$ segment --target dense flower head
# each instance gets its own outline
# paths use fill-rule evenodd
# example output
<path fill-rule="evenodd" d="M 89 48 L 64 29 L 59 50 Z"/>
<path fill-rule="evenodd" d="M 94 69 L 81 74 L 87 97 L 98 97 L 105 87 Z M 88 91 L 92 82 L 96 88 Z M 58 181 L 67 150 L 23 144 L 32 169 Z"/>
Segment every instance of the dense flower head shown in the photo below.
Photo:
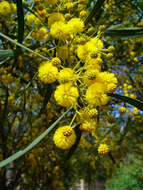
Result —
<path fill-rule="evenodd" d="M 5 16 L 8 14 L 10 14 L 16 12 L 16 8 L 17 10 L 16 5 L 17 4 L 12 3 L 8 3 L 10 2 L 3 0 L 5 1 L 1 1 L 0 4 L 0 15 Z"/>
<path fill-rule="evenodd" d="M 55 132 L 54 136 L 53 137 L 54 142 L 57 147 L 63 149 L 68 149 L 72 147 L 75 142 L 76 138 L 76 135 L 73 128 L 67 125 L 68 126 L 63 126 L 58 128 Z"/>
<path fill-rule="evenodd" d="M 83 122 L 80 126 L 80 130 L 86 132 L 90 132 L 94 130 L 95 128 L 95 123 L 96 125 L 95 121 L 89 121 L 91 120 Z"/>
<path fill-rule="evenodd" d="M 53 66 L 60 67 L 61 63 L 61 61 L 58 57 L 54 57 L 54 59 L 53 57 L 51 61 L 53 65 Z"/>
<path fill-rule="evenodd" d="M 63 69 L 59 72 L 58 79 L 59 83 L 60 83 L 75 82 L 77 78 L 74 72 L 75 71 L 70 68 L 65 68 Z"/>
<path fill-rule="evenodd" d="M 56 81 L 58 76 L 58 71 L 57 67 L 53 66 L 51 62 L 47 61 L 45 62 L 43 62 L 39 67 L 38 72 L 38 76 L 42 82 L 47 83 L 52 83 Z"/>
<path fill-rule="evenodd" d="M 102 61 L 102 59 L 101 58 L 97 59 L 99 58 L 95 59 L 90 59 L 92 58 L 89 59 L 86 61 L 84 66 L 86 70 L 96 70 L 101 71 L 101 65 L 100 63 L 99 65 L 99 60 L 101 64 Z"/>
<path fill-rule="evenodd" d="M 114 73 L 105 72 L 101 72 L 100 75 L 100 79 L 103 83 L 107 84 L 112 83 L 117 84 L 117 78 L 116 78 Z"/>
<path fill-rule="evenodd" d="M 69 30 L 69 29 L 65 23 L 61 21 L 57 22 L 54 22 L 56 23 L 52 24 L 50 31 L 50 33 L 54 38 L 58 39 L 63 40 L 68 38 Z"/>
<path fill-rule="evenodd" d="M 84 74 L 83 78 L 83 82 L 87 85 L 89 86 L 90 85 L 96 82 L 96 80 L 98 77 L 99 73 L 98 69 L 88 69 Z"/>
<path fill-rule="evenodd" d="M 84 123 L 86 120 L 87 124 L 89 121 L 92 121 L 92 118 L 95 122 L 95 119 L 98 114 L 98 112 L 96 108 L 85 107 L 83 108 L 80 110 L 79 109 L 78 116 L 76 119 L 77 119 L 77 122 L 82 123 Z"/>
<path fill-rule="evenodd" d="M 123 114 L 127 112 L 127 109 L 126 108 L 122 106 L 122 107 L 119 108 L 120 115 L 121 114 Z"/>
<path fill-rule="evenodd" d="M 27 18 L 27 22 L 31 24 L 33 23 L 34 24 L 39 25 L 40 23 L 39 17 L 38 19 L 33 13 L 32 15 L 32 13 L 28 15 Z"/>
<path fill-rule="evenodd" d="M 88 87 L 86 93 L 86 100 L 89 104 L 89 105 L 93 106 L 97 106 L 106 105 L 108 102 L 108 98 L 106 94 L 105 93 L 105 88 L 104 84 L 96 82 L 96 83 L 93 84 Z"/>
<path fill-rule="evenodd" d="M 104 144 L 100 144 L 98 148 L 98 153 L 102 155 L 107 154 L 109 152 L 109 148 L 108 145 Z"/>
<path fill-rule="evenodd" d="M 54 24 L 56 22 L 63 22 L 64 24 L 65 20 L 64 15 L 62 13 L 56 12 L 55 13 L 51 13 L 49 17 L 48 18 L 48 25 L 50 26 Z"/>
<path fill-rule="evenodd" d="M 68 29 L 69 27 L 69 32 L 73 34 L 79 33 L 83 31 L 84 29 L 84 22 L 78 18 L 72 18 L 67 24 Z"/>
<path fill-rule="evenodd" d="M 97 116 L 98 114 L 98 112 L 96 108 L 92 108 L 91 110 L 90 108 L 88 113 L 90 118 L 93 118 Z"/>
<path fill-rule="evenodd" d="M 103 48 L 103 43 L 97 36 L 96 38 L 92 38 L 87 42 L 83 45 L 79 45 L 78 49 L 77 50 L 77 54 L 80 59 L 85 61 L 92 57 L 93 56 L 90 56 L 94 54 L 94 58 L 96 54 L 96 57 L 100 57 L 101 55 L 101 51 Z"/>
<path fill-rule="evenodd" d="M 64 83 L 66 84 L 62 84 L 58 86 L 57 87 L 54 94 L 55 99 L 58 104 L 64 107 L 76 107 L 77 101 L 77 99 L 79 95 L 77 87 L 71 85 L 73 84 L 70 83 Z"/>

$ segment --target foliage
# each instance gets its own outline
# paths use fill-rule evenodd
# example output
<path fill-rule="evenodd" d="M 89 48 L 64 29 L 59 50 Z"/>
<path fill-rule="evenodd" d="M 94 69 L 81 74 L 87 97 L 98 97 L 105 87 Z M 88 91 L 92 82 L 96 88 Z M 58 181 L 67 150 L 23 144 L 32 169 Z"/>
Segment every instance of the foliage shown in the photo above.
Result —
<path fill-rule="evenodd" d="M 143 163 L 140 161 L 138 161 L 136 162 L 133 161 L 127 164 L 123 164 L 120 168 L 117 168 L 115 173 L 112 178 L 107 180 L 107 185 L 106 190 L 113 190 L 117 189 L 122 190 L 126 190 L 126 189 L 130 190 L 134 189 L 135 190 L 139 190 L 143 189 Z"/>

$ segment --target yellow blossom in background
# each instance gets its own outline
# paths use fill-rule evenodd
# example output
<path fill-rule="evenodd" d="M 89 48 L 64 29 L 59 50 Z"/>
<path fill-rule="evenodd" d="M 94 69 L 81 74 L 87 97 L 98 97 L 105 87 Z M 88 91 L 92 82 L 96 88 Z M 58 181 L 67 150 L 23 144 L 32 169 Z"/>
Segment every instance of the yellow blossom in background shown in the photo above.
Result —
<path fill-rule="evenodd" d="M 75 142 L 76 139 L 76 135 L 73 129 L 69 126 L 62 126 L 64 127 L 59 127 L 55 132 L 54 136 L 53 137 L 54 142 L 57 147 L 63 149 L 68 149 L 72 147 Z"/>
<path fill-rule="evenodd" d="M 34 14 L 30 14 L 27 16 L 27 20 L 30 24 L 33 23 L 39 25 L 40 23 L 39 17 L 38 19 Z"/>
<path fill-rule="evenodd" d="M 96 108 L 92 108 L 94 109 L 89 109 L 89 112 L 88 113 L 90 118 L 93 118 L 97 116 L 98 114 L 98 112 Z"/>
<path fill-rule="evenodd" d="M 11 13 L 11 7 L 9 2 L 7 1 L 4 1 L 0 2 L 0 15 L 5 16 L 6 16 L 6 15 Z"/>
<path fill-rule="evenodd" d="M 127 109 L 124 107 L 120 107 L 119 110 L 120 114 L 123 114 L 127 112 Z"/>
<path fill-rule="evenodd" d="M 104 144 L 100 144 L 98 148 L 98 153 L 102 155 L 107 154 L 109 152 L 109 148 L 108 145 Z"/>
<path fill-rule="evenodd" d="M 133 109 L 135 115 L 137 115 L 139 113 L 139 109 L 135 107 Z"/>
<path fill-rule="evenodd" d="M 83 122 L 80 126 L 80 129 L 81 131 L 90 132 L 94 130 L 95 128 L 95 123 L 96 125 L 95 121 L 87 121 Z"/>
<path fill-rule="evenodd" d="M 45 0 L 43 1 L 49 5 L 55 5 L 57 2 L 57 0 Z"/>

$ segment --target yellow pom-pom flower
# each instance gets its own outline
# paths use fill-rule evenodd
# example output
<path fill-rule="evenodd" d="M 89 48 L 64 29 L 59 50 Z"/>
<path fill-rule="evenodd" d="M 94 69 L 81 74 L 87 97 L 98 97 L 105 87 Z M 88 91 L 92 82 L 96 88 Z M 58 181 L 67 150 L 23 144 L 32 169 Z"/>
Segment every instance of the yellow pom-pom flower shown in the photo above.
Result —
<path fill-rule="evenodd" d="M 107 85 L 107 92 L 111 92 L 112 93 L 116 91 L 116 84 L 112 83 L 111 83 Z"/>
<path fill-rule="evenodd" d="M 126 108 L 122 106 L 122 107 L 119 108 L 120 115 L 121 114 L 123 114 L 127 112 L 127 109 Z"/>
<path fill-rule="evenodd" d="M 5 16 L 6 16 L 6 15 L 11 13 L 11 9 L 10 4 L 8 1 L 4 1 L 0 2 L 0 15 Z"/>
<path fill-rule="evenodd" d="M 87 11 L 83 10 L 80 12 L 80 16 L 81 18 L 85 18 L 87 15 Z"/>
<path fill-rule="evenodd" d="M 93 121 L 87 121 L 83 122 L 80 126 L 80 130 L 86 132 L 90 132 L 94 130 L 95 128 L 95 122 Z"/>
<path fill-rule="evenodd" d="M 70 68 L 66 68 L 62 69 L 59 73 L 58 78 L 59 83 L 63 83 L 72 82 L 76 81 L 76 75 L 74 74 L 74 70 L 73 70 Z"/>
<path fill-rule="evenodd" d="M 78 18 L 72 18 L 67 24 L 68 27 L 71 34 L 74 34 L 82 32 L 84 29 L 84 22 Z"/>
<path fill-rule="evenodd" d="M 54 22 L 56 23 L 52 24 L 50 31 L 50 33 L 54 38 L 58 39 L 63 40 L 68 38 L 68 32 L 69 30 L 67 26 L 64 22 L 58 21 L 60 22 Z"/>
<path fill-rule="evenodd" d="M 69 126 L 63 126 L 61 127 L 60 127 L 56 130 L 53 138 L 55 145 L 59 148 L 64 149 L 68 149 L 72 147 L 76 140 L 76 135 L 73 129 Z"/>
<path fill-rule="evenodd" d="M 103 43 L 97 36 L 96 38 L 92 38 L 91 40 L 86 43 L 86 49 L 88 53 L 88 57 L 91 57 L 91 55 L 95 55 L 93 56 L 97 55 L 95 56 L 100 57 L 101 53 L 100 53 L 103 48 Z"/>
<path fill-rule="evenodd" d="M 109 152 L 109 148 L 108 145 L 104 144 L 100 144 L 98 148 L 98 153 L 102 155 L 107 154 Z"/>
<path fill-rule="evenodd" d="M 54 57 L 51 62 L 52 62 L 53 66 L 59 67 L 61 65 L 61 61 L 58 57 Z"/>
<path fill-rule="evenodd" d="M 98 77 L 99 73 L 100 72 L 96 69 L 90 69 L 92 70 L 87 70 L 84 74 L 83 81 L 85 84 L 89 86 L 90 85 L 96 82 L 96 78 Z"/>
<path fill-rule="evenodd" d="M 10 4 L 11 12 L 11 13 L 15 13 L 17 9 L 16 4 L 12 3 Z"/>
<path fill-rule="evenodd" d="M 57 88 L 54 94 L 55 99 L 59 105 L 63 106 L 64 107 L 75 107 L 77 103 L 77 99 L 79 95 L 77 87 L 71 85 L 73 84 L 70 83 L 65 83 L 67 84 L 62 84 L 58 86 L 57 87 Z"/>
<path fill-rule="evenodd" d="M 93 118 L 97 116 L 98 114 L 98 112 L 96 108 L 92 108 L 94 109 L 89 109 L 89 112 L 88 113 L 90 118 Z"/>
<path fill-rule="evenodd" d="M 106 91 L 109 92 L 112 90 L 116 91 L 114 90 L 116 90 L 117 79 L 114 74 L 114 73 L 105 72 L 101 72 L 98 78 L 98 81 L 104 83 L 106 87 Z"/>
<path fill-rule="evenodd" d="M 27 17 L 27 23 L 28 21 L 31 25 L 31 23 L 39 25 L 40 24 L 40 20 L 33 14 L 29 14 Z"/>
<path fill-rule="evenodd" d="M 85 59 L 89 60 L 90 57 L 91 59 L 91 55 L 94 55 L 95 58 L 95 55 L 98 57 L 102 56 L 101 55 L 100 51 L 103 49 L 103 42 L 98 38 L 93 38 L 91 39 L 86 43 L 84 45 L 80 45 L 77 50 L 77 54 L 80 59 L 83 60 L 87 60 Z"/>
<path fill-rule="evenodd" d="M 86 60 L 87 55 L 88 57 L 88 51 L 87 53 L 86 46 L 84 45 L 79 45 L 77 49 L 77 53 L 78 57 L 82 60 Z"/>
<path fill-rule="evenodd" d="M 108 101 L 106 94 L 104 94 L 105 90 L 104 84 L 100 83 L 97 83 L 97 82 L 89 86 L 86 92 L 86 97 L 85 97 L 86 99 L 89 104 L 89 105 L 94 106 L 98 106 L 105 105 Z"/>
<path fill-rule="evenodd" d="M 52 63 L 51 63 L 48 61 L 44 62 L 40 65 L 40 66 L 38 70 L 38 76 L 42 82 L 47 83 L 52 83 L 56 81 L 58 76 L 58 71 L 57 67 L 53 66 Z"/>
<path fill-rule="evenodd" d="M 62 21 L 60 22 L 65 22 L 65 18 L 64 18 L 63 14 L 62 14 L 58 12 L 54 12 L 56 13 L 51 13 L 48 19 L 48 25 L 50 26 L 56 22 Z"/>

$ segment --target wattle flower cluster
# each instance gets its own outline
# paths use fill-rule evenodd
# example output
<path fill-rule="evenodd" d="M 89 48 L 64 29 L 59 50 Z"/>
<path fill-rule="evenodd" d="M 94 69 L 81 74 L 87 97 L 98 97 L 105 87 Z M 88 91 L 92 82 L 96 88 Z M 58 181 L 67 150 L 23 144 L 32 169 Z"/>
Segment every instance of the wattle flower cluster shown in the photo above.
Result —
<path fill-rule="evenodd" d="M 54 98 L 58 105 L 69 108 L 73 108 L 76 114 L 72 122 L 76 121 L 75 125 L 78 123 L 80 126 L 80 130 L 87 132 L 92 132 L 95 128 L 98 112 L 98 108 L 103 106 L 107 104 L 109 99 L 106 93 L 113 92 L 116 90 L 117 79 L 113 73 L 105 72 L 101 71 L 102 55 L 109 57 L 114 49 L 111 45 L 108 49 L 104 49 L 103 41 L 101 39 L 101 32 L 100 29 L 96 37 L 89 37 L 84 34 L 84 28 L 85 30 L 84 22 L 79 18 L 69 18 L 68 21 L 65 19 L 64 15 L 59 12 L 55 12 L 50 14 L 48 18 L 49 34 L 51 37 L 51 39 L 56 39 L 58 43 L 55 49 L 56 55 L 51 61 L 45 62 L 40 64 L 38 72 L 38 76 L 42 82 L 47 83 L 53 83 L 56 81 L 59 83 L 56 87 L 54 94 Z M 47 30 L 43 27 L 38 31 L 46 35 Z M 62 147 L 59 140 L 54 140 L 57 147 Z M 58 133 L 61 134 L 60 130 L 57 130 L 55 134 L 58 136 Z M 69 146 L 64 147 L 63 145 L 64 149 Z"/>

